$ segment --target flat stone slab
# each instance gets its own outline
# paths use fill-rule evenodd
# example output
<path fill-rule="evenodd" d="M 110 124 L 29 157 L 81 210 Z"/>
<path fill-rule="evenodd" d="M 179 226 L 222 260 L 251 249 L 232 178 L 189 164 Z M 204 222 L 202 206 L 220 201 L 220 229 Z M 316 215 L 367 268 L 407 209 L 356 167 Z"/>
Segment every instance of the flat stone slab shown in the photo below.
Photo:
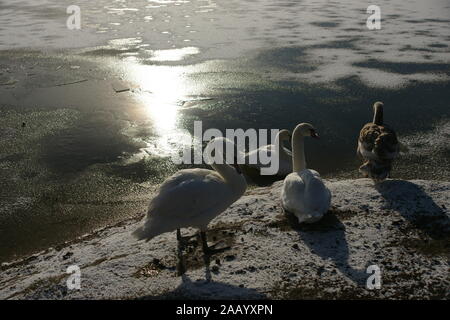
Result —
<path fill-rule="evenodd" d="M 176 276 L 176 233 L 166 233 L 147 242 L 137 242 L 131 235 L 142 217 L 103 229 L 69 243 L 45 251 L 23 260 L 2 265 L 0 280 L 0 299 L 200 299 L 254 298 L 291 299 L 448 299 L 450 290 L 449 263 L 450 207 L 450 182 L 416 180 L 412 181 L 389 180 L 377 186 L 369 179 L 326 181 L 333 195 L 332 207 L 327 215 L 318 223 L 310 225 L 299 225 L 293 217 L 283 213 L 279 198 L 282 181 L 267 187 L 248 190 L 246 195 L 210 224 L 209 242 L 222 242 L 232 248 L 205 261 L 198 241 L 194 236 L 184 252 L 188 271 L 183 277 Z M 72 265 L 79 266 L 81 273 L 81 290 L 68 290 L 66 282 L 69 277 L 65 270 Z M 370 290 L 365 286 L 368 278 L 367 267 L 377 265 L 381 272 L 381 289 Z M 183 230 L 184 235 L 194 235 L 196 230 Z"/>

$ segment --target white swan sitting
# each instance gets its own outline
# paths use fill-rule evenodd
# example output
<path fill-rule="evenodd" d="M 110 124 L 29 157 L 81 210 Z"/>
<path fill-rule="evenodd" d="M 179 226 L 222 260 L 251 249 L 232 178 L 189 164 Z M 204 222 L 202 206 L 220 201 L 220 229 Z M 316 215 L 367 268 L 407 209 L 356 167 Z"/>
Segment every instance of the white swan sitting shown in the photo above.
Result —
<path fill-rule="evenodd" d="M 304 136 L 319 137 L 312 125 L 307 123 L 301 123 L 295 128 L 292 138 L 293 164 L 293 172 L 286 177 L 282 189 L 281 198 L 283 208 L 287 211 L 294 214 L 298 219 L 299 223 L 312 223 L 321 219 L 324 214 L 328 211 L 331 201 L 331 193 L 322 181 L 318 172 L 314 170 L 306 169 L 304 146 Z"/>
<path fill-rule="evenodd" d="M 273 158 L 274 157 L 278 157 L 279 161 L 279 167 L 277 175 L 284 176 L 292 172 L 292 155 L 291 151 L 287 149 L 283 146 L 285 141 L 289 141 L 291 137 L 291 134 L 289 130 L 284 129 L 279 131 L 275 139 L 275 144 L 266 145 L 259 148 L 246 153 L 244 157 L 245 161 L 245 166 L 257 169 L 259 171 L 263 168 L 270 165 L 264 165 L 259 162 L 255 164 L 250 163 L 252 158 L 259 159 L 258 155 L 260 151 L 267 153 L 267 157 Z"/>
<path fill-rule="evenodd" d="M 202 169 L 197 168 L 181 170 L 165 180 L 162 184 L 157 194 L 150 202 L 145 222 L 141 227 L 134 231 L 133 235 L 140 240 L 149 240 L 163 233 L 177 230 L 179 269 L 179 275 L 184 272 L 182 257 L 181 235 L 180 228 L 194 227 L 199 229 L 205 255 L 211 254 L 216 251 L 207 246 L 206 232 L 209 222 L 225 210 L 243 195 L 247 186 L 246 181 L 237 164 L 230 165 L 225 163 L 211 163 L 214 170 Z M 209 142 L 207 148 L 212 148 L 219 153 L 218 157 L 224 159 L 215 146 L 229 143 L 235 145 L 230 140 L 223 138 L 216 138 Z M 221 148 L 218 150 L 227 150 Z"/>

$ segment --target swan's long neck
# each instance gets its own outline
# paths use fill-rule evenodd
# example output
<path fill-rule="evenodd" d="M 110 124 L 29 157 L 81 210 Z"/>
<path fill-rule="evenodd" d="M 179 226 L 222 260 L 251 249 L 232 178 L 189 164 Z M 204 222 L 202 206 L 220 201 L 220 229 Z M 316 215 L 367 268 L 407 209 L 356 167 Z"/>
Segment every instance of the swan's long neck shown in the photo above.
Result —
<path fill-rule="evenodd" d="M 275 140 L 275 145 L 277 149 L 279 155 L 280 154 L 286 153 L 286 152 L 283 146 L 283 141 L 282 141 L 280 136 L 280 132 L 278 132 L 278 133 Z"/>
<path fill-rule="evenodd" d="M 206 154 L 211 155 L 211 153 L 214 149 L 216 155 L 215 159 L 211 158 L 208 160 L 212 160 L 210 164 L 215 171 L 221 176 L 225 183 L 225 184 L 229 186 L 233 194 L 238 198 L 245 192 L 247 185 L 246 181 L 242 174 L 238 173 L 236 169 L 232 166 L 228 164 L 221 161 L 223 163 L 217 163 L 213 160 L 218 159 L 226 159 L 223 155 L 223 148 L 230 144 L 234 146 L 233 142 L 229 141 L 228 139 L 222 138 L 216 138 L 207 145 L 205 150 Z M 214 148 L 213 150 L 210 148 Z"/>
<path fill-rule="evenodd" d="M 292 143 L 292 149 L 293 155 L 292 159 L 293 163 L 293 172 L 299 172 L 305 169 L 306 169 L 306 165 L 304 147 L 304 137 L 301 131 L 298 127 L 293 133 L 292 140 L 291 145 Z"/>
<path fill-rule="evenodd" d="M 373 123 L 377 125 L 383 125 L 383 109 L 382 105 L 378 104 L 375 104 L 374 109 L 374 114 Z"/>

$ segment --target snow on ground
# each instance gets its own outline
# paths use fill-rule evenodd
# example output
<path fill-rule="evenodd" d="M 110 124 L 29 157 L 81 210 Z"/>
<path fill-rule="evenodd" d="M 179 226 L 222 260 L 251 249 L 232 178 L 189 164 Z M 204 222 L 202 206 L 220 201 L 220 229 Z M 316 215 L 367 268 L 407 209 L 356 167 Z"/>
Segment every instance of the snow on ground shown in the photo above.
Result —
<path fill-rule="evenodd" d="M 2 265 L 0 280 L 0 299 L 162 299 L 183 298 L 187 299 L 252 298 L 298 299 L 307 298 L 344 299 L 373 298 L 405 299 L 426 298 L 449 298 L 450 281 L 448 264 L 450 225 L 449 220 L 450 182 L 388 180 L 378 186 L 365 179 L 326 182 L 333 194 L 332 209 L 320 222 L 312 225 L 298 225 L 292 217 L 281 210 L 279 198 L 281 181 L 269 187 L 249 190 L 246 195 L 210 224 L 209 241 L 214 242 L 220 241 L 232 248 L 205 261 L 195 236 L 185 251 L 185 257 L 188 270 L 183 277 L 176 276 L 176 233 L 167 233 L 147 242 L 137 242 L 131 235 L 141 217 L 105 229 L 22 260 Z M 78 265 L 81 269 L 81 290 L 68 290 L 66 268 L 71 265 Z M 365 272 L 369 265 L 378 265 L 381 270 L 381 290 L 366 289 L 366 280 L 371 275 Z M 195 230 L 182 230 L 185 235 L 194 234 Z"/>

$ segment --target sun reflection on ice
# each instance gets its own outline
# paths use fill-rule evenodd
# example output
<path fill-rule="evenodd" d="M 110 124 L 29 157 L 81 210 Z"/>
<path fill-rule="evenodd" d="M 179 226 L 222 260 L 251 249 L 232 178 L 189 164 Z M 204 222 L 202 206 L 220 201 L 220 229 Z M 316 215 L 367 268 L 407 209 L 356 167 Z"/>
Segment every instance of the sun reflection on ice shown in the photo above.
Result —
<path fill-rule="evenodd" d="M 194 85 L 187 77 L 186 66 L 178 66 L 144 65 L 134 62 L 129 62 L 126 68 L 127 75 L 127 79 L 137 85 L 140 89 L 133 92 L 140 103 L 141 102 L 152 124 L 153 135 L 146 141 L 147 147 L 142 151 L 153 156 L 170 156 L 184 148 L 185 145 L 191 142 L 191 135 L 186 131 L 178 127 L 179 114 L 179 110 L 184 101 L 190 100 L 189 96 L 196 90 Z M 175 58 L 173 50 L 167 50 L 170 61 Z M 159 58 L 163 59 L 163 49 L 158 54 Z M 183 56 L 178 54 L 179 57 Z"/>
<path fill-rule="evenodd" d="M 187 95 L 188 91 L 183 75 L 183 71 L 181 67 L 162 66 L 146 66 L 135 64 L 130 71 L 133 78 L 132 80 L 138 84 L 141 90 L 138 93 L 138 97 L 146 107 L 149 115 L 152 119 L 156 128 L 160 131 L 172 130 L 176 127 L 178 103 Z"/>
<path fill-rule="evenodd" d="M 161 50 L 149 51 L 152 55 L 152 57 L 148 60 L 153 61 L 180 61 L 186 58 L 186 57 L 200 53 L 199 49 L 195 47 L 187 47 L 178 49 Z"/>

